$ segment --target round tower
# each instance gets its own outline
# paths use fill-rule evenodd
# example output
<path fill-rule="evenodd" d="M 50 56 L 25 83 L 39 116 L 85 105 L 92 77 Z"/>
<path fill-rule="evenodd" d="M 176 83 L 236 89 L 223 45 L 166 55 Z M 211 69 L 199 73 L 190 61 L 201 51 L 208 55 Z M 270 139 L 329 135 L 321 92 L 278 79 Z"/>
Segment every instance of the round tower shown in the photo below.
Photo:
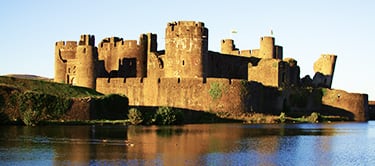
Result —
<path fill-rule="evenodd" d="M 77 46 L 77 42 L 73 41 L 69 41 L 63 42 L 65 41 L 58 41 L 60 42 L 56 42 L 55 47 L 55 72 L 54 82 L 63 83 L 68 83 L 67 72 L 68 61 L 75 59 L 76 50 Z"/>
<path fill-rule="evenodd" d="M 93 35 L 81 35 L 81 38 L 77 47 L 77 49 L 76 56 L 78 61 L 77 64 L 77 75 L 76 73 L 77 80 L 77 84 L 76 85 L 90 88 L 95 89 L 96 87 L 96 72 L 95 67 L 97 60 L 97 51 L 94 45 L 95 41 L 95 39 Z"/>
<path fill-rule="evenodd" d="M 61 41 L 55 43 L 55 61 L 54 78 L 54 82 L 63 83 L 65 83 L 66 68 L 66 64 L 62 58 L 61 53 L 61 48 L 65 46 L 65 42 Z"/>
<path fill-rule="evenodd" d="M 261 58 L 276 58 L 275 55 L 275 41 L 274 37 L 266 36 L 265 37 L 261 37 L 260 41 L 260 45 L 259 56 Z"/>
<path fill-rule="evenodd" d="M 234 49 L 235 49 L 234 40 L 230 39 L 223 39 L 221 43 L 221 53 L 226 54 L 231 54 Z"/>
<path fill-rule="evenodd" d="M 180 22 L 168 23 L 166 30 L 165 45 L 165 60 L 164 65 L 165 73 L 165 77 L 205 77 L 207 69 L 208 47 L 208 29 L 204 27 L 204 23 L 200 22 L 188 21 L 178 21 Z"/>

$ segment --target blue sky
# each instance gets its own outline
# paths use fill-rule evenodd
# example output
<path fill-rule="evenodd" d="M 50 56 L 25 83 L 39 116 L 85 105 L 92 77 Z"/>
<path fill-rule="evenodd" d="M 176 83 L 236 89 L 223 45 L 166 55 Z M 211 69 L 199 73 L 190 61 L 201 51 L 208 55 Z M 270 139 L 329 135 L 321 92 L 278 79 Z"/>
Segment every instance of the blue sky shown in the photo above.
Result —
<path fill-rule="evenodd" d="M 149 32 L 158 34 L 158 49 L 164 49 L 164 32 L 167 23 L 180 20 L 192 20 L 204 22 L 209 31 L 209 50 L 220 51 L 220 40 L 226 38 L 233 38 L 237 47 L 241 49 L 251 49 L 259 47 L 259 37 L 269 35 L 273 29 L 277 44 L 284 46 L 284 57 L 294 57 L 301 68 L 301 77 L 308 75 L 313 76 L 313 63 L 323 53 L 329 53 L 338 55 L 332 88 L 353 92 L 369 94 L 369 99 L 375 100 L 375 80 L 373 76 L 375 69 L 374 41 L 375 37 L 375 1 L 369 0 L 314 0 L 309 1 L 287 0 L 264 0 L 260 1 L 244 0 L 218 0 L 212 1 L 206 0 L 172 1 L 140 0 L 134 1 L 112 0 L 66 0 L 62 1 L 44 0 L 9 0 L 0 2 L 0 75 L 9 74 L 33 74 L 52 78 L 54 67 L 54 42 L 62 40 L 78 40 L 81 34 L 95 34 L 97 44 L 105 37 L 117 36 L 126 39 L 138 39 L 140 34 Z M 238 30 L 237 34 L 229 33 L 234 29 Z"/>

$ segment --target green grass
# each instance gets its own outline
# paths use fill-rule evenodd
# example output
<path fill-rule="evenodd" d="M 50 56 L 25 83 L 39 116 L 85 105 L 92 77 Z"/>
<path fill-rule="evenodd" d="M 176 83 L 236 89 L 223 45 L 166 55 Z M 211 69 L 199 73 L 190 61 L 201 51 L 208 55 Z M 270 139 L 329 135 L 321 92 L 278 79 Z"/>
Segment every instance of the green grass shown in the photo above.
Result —
<path fill-rule="evenodd" d="M 97 118 L 111 118 L 111 116 L 118 117 L 116 111 L 123 108 L 127 110 L 128 106 L 128 99 L 124 96 L 112 94 L 113 95 L 104 95 L 92 89 L 64 84 L 51 82 L 44 80 L 30 79 L 0 76 L 0 119 L 4 123 L 13 119 L 20 119 L 24 124 L 32 126 L 37 125 L 39 122 L 47 120 L 60 120 L 71 107 L 74 98 L 91 98 L 95 100 L 94 104 L 97 109 L 95 111 Z"/>
<path fill-rule="evenodd" d="M 62 97 L 79 97 L 98 96 L 102 96 L 104 95 L 92 89 L 88 88 L 74 86 L 66 84 L 57 83 L 40 80 L 31 79 L 13 78 L 15 77 L 0 76 L 0 84 L 4 85 L 11 86 L 22 91 L 35 91 L 41 93 L 57 96 Z"/>

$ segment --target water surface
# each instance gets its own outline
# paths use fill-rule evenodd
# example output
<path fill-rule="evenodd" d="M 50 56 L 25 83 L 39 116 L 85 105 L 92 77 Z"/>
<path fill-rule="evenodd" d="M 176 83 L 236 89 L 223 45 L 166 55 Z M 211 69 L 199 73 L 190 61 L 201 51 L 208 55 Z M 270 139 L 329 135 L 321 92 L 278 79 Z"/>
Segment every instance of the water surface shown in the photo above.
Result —
<path fill-rule="evenodd" d="M 98 125 L 92 126 L 39 126 L 35 127 L 19 126 L 0 126 L 0 165 L 104 165 L 108 164 L 123 165 L 375 165 L 375 122 L 371 121 L 367 123 L 342 123 L 320 124 L 255 124 L 248 125 L 240 124 L 205 124 L 161 127 L 151 126 L 102 126 Z"/>

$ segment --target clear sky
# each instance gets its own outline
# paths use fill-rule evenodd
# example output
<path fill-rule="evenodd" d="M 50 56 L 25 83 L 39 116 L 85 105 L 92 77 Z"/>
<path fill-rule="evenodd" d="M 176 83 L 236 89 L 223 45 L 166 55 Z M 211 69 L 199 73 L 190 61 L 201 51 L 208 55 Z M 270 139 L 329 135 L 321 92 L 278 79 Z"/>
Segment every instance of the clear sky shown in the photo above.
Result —
<path fill-rule="evenodd" d="M 365 93 L 369 94 L 369 99 L 375 100 L 375 79 L 374 75 L 375 49 L 375 0 L 312 0 L 308 1 L 290 0 L 198 0 L 166 0 L 162 1 L 150 0 L 127 1 L 123 0 L 66 0 L 62 1 L 48 0 L 5 0 L 0 2 L 0 75 L 11 74 L 33 74 L 52 78 L 54 73 L 54 42 L 62 40 L 79 40 L 80 34 L 94 34 L 96 39 L 96 44 L 106 37 L 116 36 L 126 39 L 138 40 L 140 34 L 149 32 L 158 34 L 158 49 L 164 49 L 164 38 L 166 23 L 181 20 L 191 20 L 204 22 L 209 31 L 209 50 L 220 51 L 220 40 L 226 38 L 233 38 L 236 45 L 240 50 L 258 48 L 260 36 L 270 35 L 272 29 L 276 38 L 276 44 L 284 47 L 284 57 L 291 57 L 296 59 L 301 69 L 301 78 L 308 74 L 313 77 L 313 64 L 323 52 L 338 55 L 332 88 L 345 90 L 350 92 Z M 233 29 L 237 30 L 237 34 L 230 34 Z"/>

